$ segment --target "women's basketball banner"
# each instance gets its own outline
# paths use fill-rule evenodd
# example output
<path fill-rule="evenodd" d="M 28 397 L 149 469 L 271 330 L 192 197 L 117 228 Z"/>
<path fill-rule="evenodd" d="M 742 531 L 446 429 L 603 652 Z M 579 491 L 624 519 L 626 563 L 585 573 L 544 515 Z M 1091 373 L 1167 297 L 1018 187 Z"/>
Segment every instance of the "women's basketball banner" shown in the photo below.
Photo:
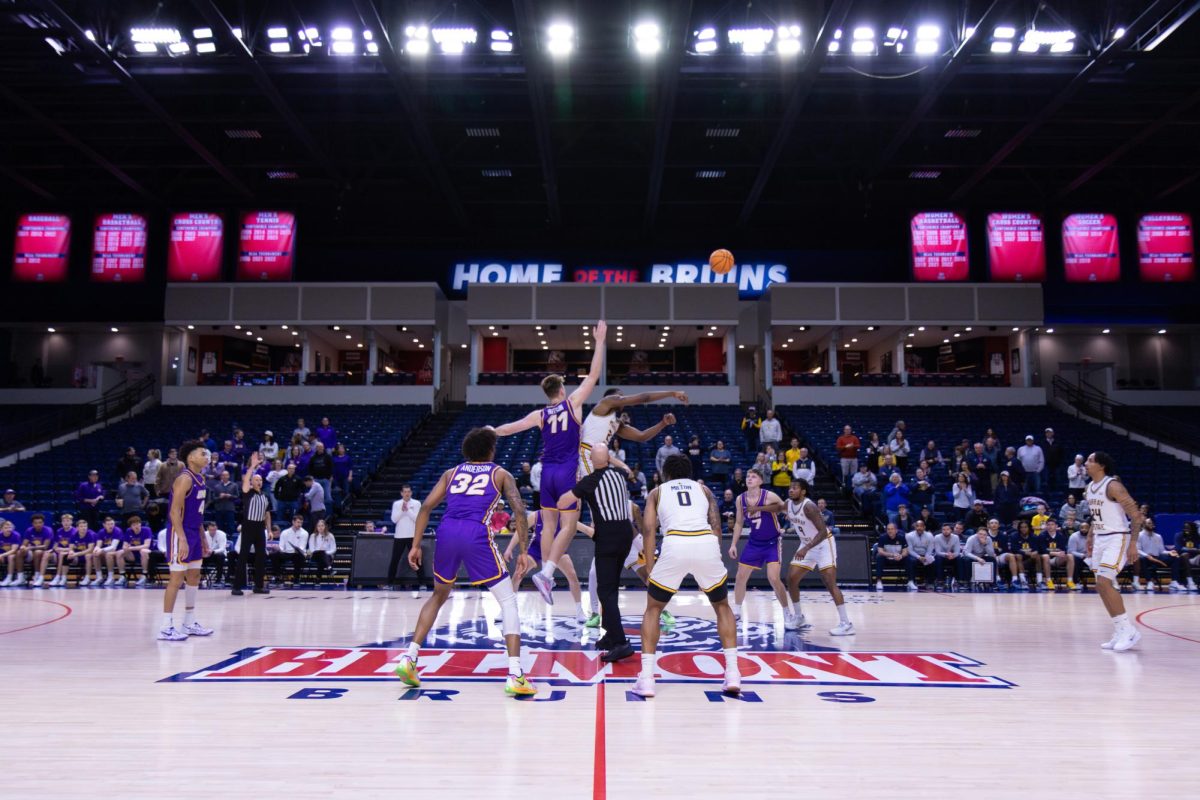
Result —
<path fill-rule="evenodd" d="M 247 213 L 242 218 L 239 245 L 237 279 L 247 281 L 287 281 L 292 279 L 296 228 L 294 214 L 288 212 L 256 211 Z"/>
<path fill-rule="evenodd" d="M 223 238 L 223 218 L 217 214 L 205 212 L 174 213 L 171 223 L 168 253 L 167 276 L 168 281 L 192 282 L 197 281 L 218 281 L 221 277 Z"/>
<path fill-rule="evenodd" d="M 1142 216 L 1138 224 L 1138 249 L 1140 274 L 1141 280 L 1149 282 L 1193 281 L 1195 265 L 1192 221 L 1190 215 L 1181 213 L 1156 213 Z"/>
<path fill-rule="evenodd" d="M 1120 276 L 1120 263 L 1118 226 L 1115 216 L 1110 214 L 1082 213 L 1066 216 L 1062 231 L 1065 277 L 1068 282 L 1116 282 Z"/>
<path fill-rule="evenodd" d="M 1045 279 L 1046 263 L 1043 221 L 1037 214 L 1023 212 L 1000 212 L 988 214 L 987 227 L 990 277 L 994 281 L 1039 282 Z"/>
<path fill-rule="evenodd" d="M 25 214 L 18 217 L 14 247 L 13 280 L 21 282 L 62 282 L 66 280 L 70 242 L 70 217 L 58 214 Z"/>
<path fill-rule="evenodd" d="M 140 282 L 144 280 L 147 231 L 146 219 L 139 214 L 125 213 L 100 214 L 95 219 L 91 275 L 94 282 Z"/>
<path fill-rule="evenodd" d="M 969 277 L 969 265 L 966 222 L 957 212 L 922 212 L 912 216 L 911 225 L 913 276 L 915 281 L 966 281 Z"/>

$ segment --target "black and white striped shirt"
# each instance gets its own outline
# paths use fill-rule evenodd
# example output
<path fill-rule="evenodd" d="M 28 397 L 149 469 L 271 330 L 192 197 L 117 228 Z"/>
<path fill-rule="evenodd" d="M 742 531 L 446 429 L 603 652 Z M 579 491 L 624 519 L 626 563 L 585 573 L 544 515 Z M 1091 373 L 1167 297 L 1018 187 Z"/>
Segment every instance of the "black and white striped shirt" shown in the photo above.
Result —
<path fill-rule="evenodd" d="M 269 509 L 269 500 L 263 492 L 251 490 L 251 491 L 243 495 L 243 508 L 245 519 L 254 522 L 264 522 L 266 514 Z"/>
<path fill-rule="evenodd" d="M 608 467 L 599 469 L 579 480 L 574 489 L 574 494 L 579 498 L 589 503 L 595 522 L 630 522 L 630 502 L 625 474 L 619 470 Z"/>

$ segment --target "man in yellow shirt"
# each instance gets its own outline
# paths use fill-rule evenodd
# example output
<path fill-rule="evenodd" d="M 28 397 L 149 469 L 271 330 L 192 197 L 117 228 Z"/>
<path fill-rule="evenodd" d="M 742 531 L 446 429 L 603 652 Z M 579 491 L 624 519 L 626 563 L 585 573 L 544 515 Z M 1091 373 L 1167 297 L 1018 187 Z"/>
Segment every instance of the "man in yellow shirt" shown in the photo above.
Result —
<path fill-rule="evenodd" d="M 801 456 L 801 449 L 798 437 L 792 437 L 789 448 L 785 453 L 786 462 L 789 473 L 792 471 L 795 463 Z"/>

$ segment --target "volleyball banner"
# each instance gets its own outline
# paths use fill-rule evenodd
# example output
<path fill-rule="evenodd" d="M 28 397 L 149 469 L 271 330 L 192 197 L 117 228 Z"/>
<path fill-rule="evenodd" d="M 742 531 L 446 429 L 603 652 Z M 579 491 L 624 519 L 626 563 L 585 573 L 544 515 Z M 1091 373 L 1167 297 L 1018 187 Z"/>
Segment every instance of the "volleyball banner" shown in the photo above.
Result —
<path fill-rule="evenodd" d="M 1190 281 L 1194 279 L 1195 261 L 1191 215 L 1180 213 L 1157 213 L 1141 216 L 1138 225 L 1138 248 L 1140 279 L 1147 282 L 1167 282 Z"/>

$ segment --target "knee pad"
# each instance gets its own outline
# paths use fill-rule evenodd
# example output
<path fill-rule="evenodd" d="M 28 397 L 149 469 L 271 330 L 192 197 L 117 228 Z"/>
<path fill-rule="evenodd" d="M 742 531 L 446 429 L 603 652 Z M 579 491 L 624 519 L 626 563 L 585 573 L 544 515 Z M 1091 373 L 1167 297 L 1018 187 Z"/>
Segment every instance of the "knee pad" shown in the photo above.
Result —
<path fill-rule="evenodd" d="M 515 592 L 510 581 L 506 579 L 502 579 L 488 588 L 501 607 L 501 625 L 503 636 L 520 634 L 520 616 Z"/>

